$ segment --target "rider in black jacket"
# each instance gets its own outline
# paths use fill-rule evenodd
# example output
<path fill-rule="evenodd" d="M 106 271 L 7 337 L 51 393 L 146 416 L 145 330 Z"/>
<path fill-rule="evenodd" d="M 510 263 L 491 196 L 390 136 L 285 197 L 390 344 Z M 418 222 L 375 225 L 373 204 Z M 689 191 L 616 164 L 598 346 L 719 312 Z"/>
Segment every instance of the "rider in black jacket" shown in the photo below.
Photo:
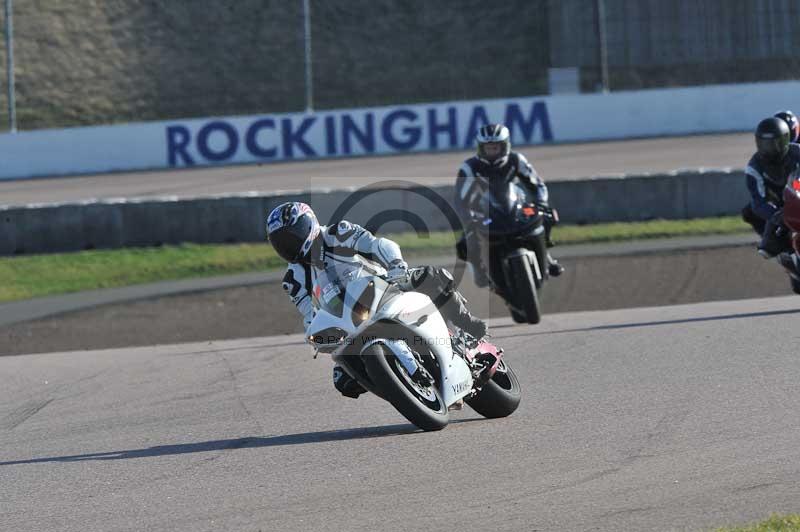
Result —
<path fill-rule="evenodd" d="M 774 117 L 779 118 L 785 122 L 789 128 L 790 132 L 790 143 L 797 143 L 800 136 L 800 121 L 791 110 L 785 110 L 775 113 Z"/>
<path fill-rule="evenodd" d="M 758 252 L 766 258 L 771 258 L 790 247 L 788 232 L 783 224 L 782 214 L 783 200 L 783 191 L 790 176 L 800 171 L 800 145 L 790 142 L 792 134 L 786 122 L 780 118 L 772 117 L 761 121 L 755 132 L 757 150 L 750 160 L 745 171 L 748 189 L 751 195 L 751 202 L 742 212 L 743 218 L 763 237 Z"/>
<path fill-rule="evenodd" d="M 550 237 L 551 229 L 558 221 L 557 212 L 550 207 L 547 187 L 536 171 L 523 155 L 511 150 L 510 133 L 507 127 L 501 124 L 491 124 L 480 128 L 477 134 L 477 155 L 463 162 L 458 172 L 455 189 L 455 202 L 456 208 L 465 225 L 464 239 L 458 243 L 459 253 L 462 259 L 466 257 L 473 266 L 476 286 L 487 286 L 489 283 L 485 268 L 481 263 L 478 238 L 472 226 L 470 212 L 477 204 L 485 188 L 486 181 L 499 179 L 509 181 L 515 179 L 531 191 L 538 207 L 545 212 L 545 236 L 548 248 L 553 245 Z M 548 272 L 550 276 L 557 277 L 565 270 L 548 252 Z"/>

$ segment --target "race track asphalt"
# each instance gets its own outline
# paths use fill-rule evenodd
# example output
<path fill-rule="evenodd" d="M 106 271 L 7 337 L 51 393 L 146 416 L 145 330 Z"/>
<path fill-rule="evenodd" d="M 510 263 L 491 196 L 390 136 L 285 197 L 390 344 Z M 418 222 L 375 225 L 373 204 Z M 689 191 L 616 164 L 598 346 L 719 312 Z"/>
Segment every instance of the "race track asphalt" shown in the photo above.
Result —
<path fill-rule="evenodd" d="M 519 410 L 508 419 L 484 420 L 466 407 L 441 433 L 421 433 L 378 398 L 342 399 L 330 383 L 330 360 L 313 357 L 298 335 L 118 350 L 1 357 L 0 366 L 0 529 L 18 531 L 170 531 L 457 530 L 695 530 L 762 519 L 772 512 L 797 512 L 800 494 L 800 400 L 797 356 L 799 305 L 796 296 L 666 307 L 547 315 L 540 327 L 512 326 L 506 318 L 493 322 L 495 338 L 521 379 L 524 396 Z"/>
<path fill-rule="evenodd" d="M 457 152 L 340 159 L 193 169 L 6 181 L 0 181 L 0 205 L 15 205 L 129 197 L 171 196 L 184 197 L 215 194 L 319 188 L 338 188 L 367 185 L 382 179 L 397 178 L 410 179 L 425 185 L 452 183 L 461 163 L 474 152 Z M 548 181 L 604 175 L 660 173 L 681 169 L 733 167 L 743 168 L 754 150 L 752 135 L 748 133 L 710 135 L 522 147 L 521 151 L 529 158 L 542 176 Z"/>
<path fill-rule="evenodd" d="M 305 530 L 695 530 L 759 520 L 774 512 L 797 512 L 800 495 L 800 396 L 797 392 L 800 301 L 797 296 L 745 299 L 789 293 L 788 282 L 777 264 L 758 259 L 750 245 L 727 248 L 566 259 L 568 274 L 545 287 L 545 318 L 539 326 L 517 326 L 504 317 L 492 319 L 492 332 L 521 379 L 524 394 L 521 408 L 509 419 L 484 420 L 468 409 L 453 414 L 453 424 L 439 433 L 419 433 L 387 404 L 372 396 L 345 400 L 331 387 L 330 361 L 313 356 L 296 333 L 297 316 L 274 283 L 108 305 L 0 328 L 0 343 L 17 353 L 56 352 L 0 358 L 0 531 Z M 188 171 L 0 182 L 0 204 L 139 195 L 186 195 L 276 188 L 282 184 L 353 185 L 383 177 L 431 175 L 432 182 L 447 181 L 463 153 Z M 749 135 L 624 142 L 603 153 L 604 143 L 531 149 L 545 178 L 624 172 L 654 171 L 693 166 L 743 166 L 751 149 Z M 463 287 L 477 313 L 487 316 L 506 316 L 501 303 L 467 284 Z M 332 173 L 297 183 L 315 171 Z"/>

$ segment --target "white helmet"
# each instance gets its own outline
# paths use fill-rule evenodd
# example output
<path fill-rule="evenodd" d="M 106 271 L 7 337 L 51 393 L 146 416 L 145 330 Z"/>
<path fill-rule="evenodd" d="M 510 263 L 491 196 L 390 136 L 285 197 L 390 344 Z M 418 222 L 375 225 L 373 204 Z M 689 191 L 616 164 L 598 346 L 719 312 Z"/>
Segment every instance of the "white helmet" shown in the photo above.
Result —
<path fill-rule="evenodd" d="M 501 124 L 491 124 L 483 126 L 479 129 L 476 137 L 478 150 L 478 158 L 489 164 L 500 166 L 506 162 L 511 150 L 510 133 L 507 127 Z"/>

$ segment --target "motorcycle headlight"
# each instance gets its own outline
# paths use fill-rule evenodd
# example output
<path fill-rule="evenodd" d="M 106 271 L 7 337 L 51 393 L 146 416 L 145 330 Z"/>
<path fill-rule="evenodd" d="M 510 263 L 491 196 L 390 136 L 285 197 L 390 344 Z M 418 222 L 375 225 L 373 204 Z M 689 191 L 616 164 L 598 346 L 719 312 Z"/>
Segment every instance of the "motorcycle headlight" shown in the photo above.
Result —
<path fill-rule="evenodd" d="M 320 331 L 310 336 L 308 340 L 318 348 L 329 346 L 338 346 L 347 335 L 345 331 L 337 327 L 331 327 Z"/>
<path fill-rule="evenodd" d="M 354 325 L 358 325 L 370 318 L 370 311 L 372 303 L 375 297 L 375 287 L 374 282 L 370 282 L 360 296 L 353 306 L 351 318 Z"/>

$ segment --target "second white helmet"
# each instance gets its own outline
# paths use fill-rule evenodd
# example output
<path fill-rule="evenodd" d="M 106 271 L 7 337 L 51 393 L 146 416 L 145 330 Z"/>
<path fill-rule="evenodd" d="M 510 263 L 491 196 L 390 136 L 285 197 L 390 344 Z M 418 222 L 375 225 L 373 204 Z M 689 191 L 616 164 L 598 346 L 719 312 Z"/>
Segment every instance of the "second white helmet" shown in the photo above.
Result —
<path fill-rule="evenodd" d="M 488 124 L 479 129 L 476 137 L 478 152 L 478 157 L 487 163 L 500 166 L 505 163 L 511 151 L 510 133 L 508 128 L 502 124 Z"/>

